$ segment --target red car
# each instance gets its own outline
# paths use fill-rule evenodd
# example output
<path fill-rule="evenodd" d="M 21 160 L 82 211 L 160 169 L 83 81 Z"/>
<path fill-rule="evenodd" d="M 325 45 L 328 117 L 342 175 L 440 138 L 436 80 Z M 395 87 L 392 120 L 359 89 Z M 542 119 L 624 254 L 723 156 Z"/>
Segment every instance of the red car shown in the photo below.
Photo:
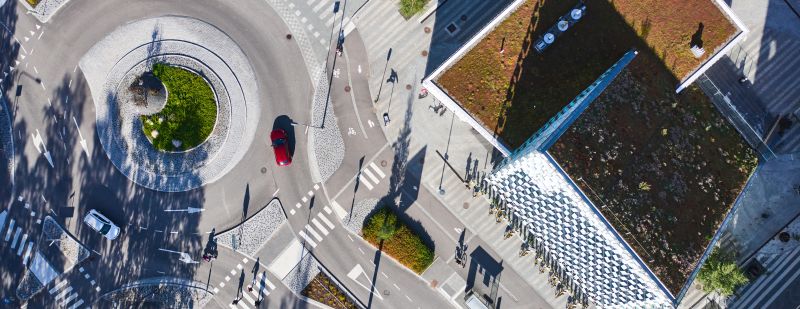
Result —
<path fill-rule="evenodd" d="M 289 151 L 287 134 L 285 130 L 281 129 L 276 129 L 271 132 L 270 137 L 275 156 L 276 162 L 279 166 L 286 166 L 290 165 L 292 160 Z"/>

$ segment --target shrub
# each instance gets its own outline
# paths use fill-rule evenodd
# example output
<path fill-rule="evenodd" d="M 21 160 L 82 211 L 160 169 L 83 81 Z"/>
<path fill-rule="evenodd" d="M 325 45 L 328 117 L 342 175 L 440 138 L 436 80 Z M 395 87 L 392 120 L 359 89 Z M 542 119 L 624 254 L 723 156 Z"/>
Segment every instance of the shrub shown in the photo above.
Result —
<path fill-rule="evenodd" d="M 167 101 L 163 109 L 156 114 L 141 116 L 144 131 L 156 149 L 169 151 L 176 150 L 172 143 L 172 140 L 182 141 L 181 149 L 186 149 L 194 147 L 204 142 L 213 130 L 216 120 L 217 107 L 214 94 L 209 85 L 204 78 L 193 72 L 177 67 L 170 66 L 163 63 L 156 63 L 153 68 L 153 75 L 160 79 L 167 91 L 168 95 Z M 151 134 L 153 130 L 158 131 L 158 136 L 153 138 Z"/>
<path fill-rule="evenodd" d="M 400 0 L 400 13 L 405 19 L 409 19 L 412 16 L 418 13 L 423 9 L 425 5 L 429 0 Z"/>
<path fill-rule="evenodd" d="M 380 247 L 383 252 L 394 258 L 417 273 L 424 271 L 433 261 L 434 256 L 433 250 L 426 245 L 419 236 L 414 233 L 409 227 L 401 222 L 393 211 L 387 207 L 382 207 L 372 216 L 366 221 L 362 231 L 363 237 L 368 241 L 374 245 Z"/>
<path fill-rule="evenodd" d="M 698 274 L 697 278 L 702 284 L 704 292 L 716 292 L 721 295 L 726 296 L 732 295 L 737 288 L 747 283 L 748 279 L 740 268 L 736 264 L 732 257 L 722 252 L 718 249 L 714 249 L 712 253 L 708 258 Z"/>

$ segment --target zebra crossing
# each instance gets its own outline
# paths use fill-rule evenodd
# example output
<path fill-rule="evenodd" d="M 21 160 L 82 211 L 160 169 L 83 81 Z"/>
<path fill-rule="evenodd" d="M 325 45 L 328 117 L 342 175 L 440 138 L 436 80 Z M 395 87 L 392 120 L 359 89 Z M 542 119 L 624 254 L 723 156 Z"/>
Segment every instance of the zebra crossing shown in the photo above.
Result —
<path fill-rule="evenodd" d="M 256 284 L 252 285 L 252 289 L 243 289 L 241 298 L 239 301 L 229 304 L 230 309 L 250 309 L 258 306 L 258 303 L 269 295 L 274 290 L 278 287 L 267 278 L 266 271 L 263 271 L 255 277 Z M 236 267 L 230 270 L 230 275 L 225 276 L 224 281 L 220 281 L 217 286 L 213 290 L 216 295 L 231 279 L 239 273 L 244 273 L 244 267 L 251 261 L 247 258 L 243 258 L 241 263 L 237 264 Z M 237 288 L 235 284 L 230 284 L 235 288 Z"/>
<path fill-rule="evenodd" d="M 305 29 L 312 38 L 327 49 L 330 43 L 329 39 L 334 39 L 338 37 L 338 34 L 333 34 L 333 29 L 339 29 L 339 25 L 338 21 L 341 21 L 341 25 L 347 24 L 351 19 L 346 16 L 342 17 L 343 12 L 342 1 L 338 0 L 293 0 L 288 3 L 289 9 L 293 11 L 294 15 L 299 18 Z M 335 6 L 339 6 L 338 11 L 334 13 Z"/>
<path fill-rule="evenodd" d="M 323 241 L 325 236 L 326 236 L 336 227 L 330 219 L 328 219 L 326 215 L 332 215 L 333 212 L 329 206 L 325 206 L 322 211 L 318 212 L 316 216 L 311 217 L 310 224 L 305 224 L 304 228 L 297 233 L 308 244 L 313 248 Z"/>
<path fill-rule="evenodd" d="M 61 281 L 58 281 L 55 286 L 48 291 L 50 296 L 53 296 L 56 304 L 63 308 L 72 309 L 80 308 L 79 307 L 84 304 L 84 299 L 79 298 L 78 294 L 69 283 L 65 280 Z"/>
<path fill-rule="evenodd" d="M 15 219 L 9 217 L 7 210 L 3 210 L 0 214 L 0 230 L 4 235 L 3 239 L 5 244 L 10 244 L 10 251 L 23 259 L 23 264 L 27 266 L 30 260 L 34 245 L 34 241 L 31 235 L 23 231 L 22 227 L 18 226 Z M 7 218 L 9 223 L 6 225 Z M 8 228 L 4 230 L 5 226 Z"/>
<path fill-rule="evenodd" d="M 370 162 L 367 168 L 362 169 L 358 175 L 359 184 L 364 185 L 367 189 L 371 191 L 380 181 L 386 177 L 386 175 L 374 162 Z"/>
<path fill-rule="evenodd" d="M 767 261 L 768 272 L 762 275 L 748 287 L 742 293 L 731 308 L 768 308 L 776 298 L 781 295 L 788 286 L 794 283 L 800 274 L 800 247 L 795 247 L 794 249 L 773 261 Z M 774 267 L 769 266 L 774 265 Z"/>

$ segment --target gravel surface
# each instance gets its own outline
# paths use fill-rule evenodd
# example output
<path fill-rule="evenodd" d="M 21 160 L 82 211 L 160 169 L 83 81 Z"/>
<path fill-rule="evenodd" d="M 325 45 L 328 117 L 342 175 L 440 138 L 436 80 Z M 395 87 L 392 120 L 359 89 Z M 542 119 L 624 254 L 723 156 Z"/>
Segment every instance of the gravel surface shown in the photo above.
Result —
<path fill-rule="evenodd" d="M 320 271 L 318 261 L 308 252 L 295 267 L 282 281 L 290 290 L 299 295 L 300 295 L 305 288 Z"/>
<path fill-rule="evenodd" d="M 19 1 L 29 10 L 29 14 L 33 15 L 38 20 L 43 23 L 47 22 L 62 6 L 66 4 L 70 0 L 41 0 L 39 4 L 33 9 L 27 2 L 23 0 L 24 1 Z"/>
<path fill-rule="evenodd" d="M 167 16 L 136 21 L 122 26 L 93 46 L 81 60 L 80 65 L 89 85 L 96 108 L 97 130 L 103 148 L 114 165 L 135 183 L 154 190 L 172 192 L 189 190 L 217 180 L 229 171 L 239 162 L 254 139 L 260 110 L 257 85 L 253 71 L 246 57 L 236 43 L 215 27 L 199 20 L 186 17 Z M 212 86 L 217 98 L 218 110 L 217 125 L 208 140 L 194 149 L 183 152 L 161 152 L 154 149 L 142 132 L 139 117 L 142 110 L 127 103 L 128 95 L 118 90 L 127 88 L 129 82 L 157 62 L 165 62 L 180 66 L 202 73 Z"/>
<path fill-rule="evenodd" d="M 213 297 L 213 293 L 208 292 L 204 287 L 206 285 L 201 283 L 178 278 L 152 278 L 139 281 L 103 295 L 103 299 L 114 303 L 123 307 L 134 306 L 143 302 L 160 305 L 170 308 L 187 308 L 194 307 L 203 308 Z"/>
<path fill-rule="evenodd" d="M 365 200 L 361 200 L 356 202 L 351 212 L 346 216 L 342 219 L 343 223 L 347 229 L 356 234 L 362 236 L 361 230 L 365 221 L 368 216 L 374 212 L 377 208 L 379 200 L 377 199 L 367 199 Z"/>
<path fill-rule="evenodd" d="M 51 217 L 47 216 L 43 222 L 42 231 L 42 239 L 58 239 L 59 241 L 54 242 L 52 246 L 54 246 L 59 249 L 61 253 L 65 256 L 70 263 L 69 265 L 64 265 L 64 272 L 67 271 L 90 256 L 90 251 L 82 245 L 68 233 Z"/>
<path fill-rule="evenodd" d="M 275 199 L 263 209 L 240 225 L 230 230 L 216 236 L 217 244 L 251 256 L 255 256 L 257 251 L 267 242 L 275 231 L 279 228 L 282 223 L 287 220 L 279 200 Z"/>
<path fill-rule="evenodd" d="M 315 182 L 322 182 L 327 181 L 340 166 L 344 158 L 345 150 L 344 141 L 338 126 L 336 118 L 333 111 L 332 102 L 328 102 L 328 90 L 329 86 L 325 74 L 321 74 L 321 80 L 317 83 L 312 110 L 312 122 L 314 125 L 323 124 L 321 129 L 317 128 L 312 130 L 312 134 L 309 139 L 309 149 L 313 152 L 308 155 L 312 160 L 312 164 L 316 164 L 319 174 Z"/>
<path fill-rule="evenodd" d="M 44 287 L 30 270 L 26 270 L 24 275 L 17 288 L 16 293 L 18 299 L 25 300 L 29 299 L 44 288 Z"/>

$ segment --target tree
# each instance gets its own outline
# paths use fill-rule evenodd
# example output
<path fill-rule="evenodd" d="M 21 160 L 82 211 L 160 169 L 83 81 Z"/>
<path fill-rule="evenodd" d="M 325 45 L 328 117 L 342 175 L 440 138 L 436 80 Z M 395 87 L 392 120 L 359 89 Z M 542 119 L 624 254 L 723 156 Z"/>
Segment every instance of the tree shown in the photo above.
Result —
<path fill-rule="evenodd" d="M 749 281 L 742 271 L 731 256 L 715 248 L 702 267 L 696 278 L 700 281 L 705 292 L 715 292 L 723 296 L 728 296 L 733 294 L 735 290 Z"/>

